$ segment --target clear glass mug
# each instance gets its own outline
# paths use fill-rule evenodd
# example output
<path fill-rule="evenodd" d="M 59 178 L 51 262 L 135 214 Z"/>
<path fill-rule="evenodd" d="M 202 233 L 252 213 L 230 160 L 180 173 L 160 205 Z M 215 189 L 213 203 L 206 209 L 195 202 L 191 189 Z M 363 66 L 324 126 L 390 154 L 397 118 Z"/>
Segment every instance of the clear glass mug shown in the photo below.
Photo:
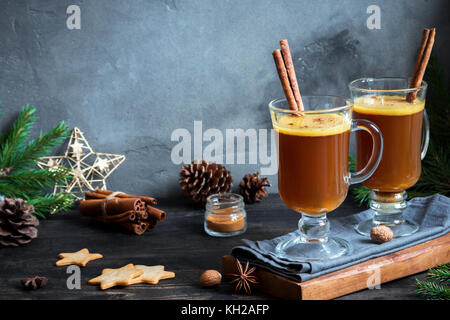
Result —
<path fill-rule="evenodd" d="M 353 115 L 355 119 L 363 119 L 370 120 L 378 126 L 383 134 L 384 142 L 383 156 L 379 166 L 373 175 L 362 184 L 373 190 L 370 194 L 370 206 L 374 211 L 373 219 L 362 222 L 354 227 L 358 233 L 369 236 L 372 227 L 383 224 L 389 226 L 393 231 L 394 237 L 407 236 L 417 231 L 419 227 L 416 223 L 404 219 L 402 212 L 407 206 L 405 190 L 413 186 L 420 179 L 421 169 L 421 160 L 426 156 L 429 140 L 429 123 L 427 115 L 424 109 L 427 85 L 425 82 L 418 88 L 409 89 L 409 79 L 403 78 L 362 78 L 351 82 L 349 86 L 353 105 Z M 372 146 L 369 137 L 363 133 L 357 133 L 357 169 L 362 166 L 370 155 Z M 415 97 L 414 102 L 408 101 L 413 93 Z"/>
<path fill-rule="evenodd" d="M 351 249 L 351 245 L 343 239 L 328 237 L 330 225 L 326 214 L 337 208 L 346 198 L 348 190 L 350 184 L 360 183 L 370 177 L 377 167 L 381 159 L 383 147 L 383 138 L 378 128 L 368 120 L 352 120 L 352 106 L 348 100 L 342 97 L 334 96 L 302 96 L 305 111 L 291 111 L 285 99 L 271 101 L 269 105 L 270 112 L 277 139 L 278 163 L 278 183 L 279 193 L 283 201 L 288 207 L 302 215 L 298 225 L 298 232 L 292 237 L 278 244 L 275 252 L 280 256 L 299 261 L 307 261 L 333 259 L 348 253 Z M 354 173 L 349 172 L 348 161 L 350 133 L 359 130 L 368 132 L 372 138 L 372 142 L 375 147 L 364 168 Z"/>

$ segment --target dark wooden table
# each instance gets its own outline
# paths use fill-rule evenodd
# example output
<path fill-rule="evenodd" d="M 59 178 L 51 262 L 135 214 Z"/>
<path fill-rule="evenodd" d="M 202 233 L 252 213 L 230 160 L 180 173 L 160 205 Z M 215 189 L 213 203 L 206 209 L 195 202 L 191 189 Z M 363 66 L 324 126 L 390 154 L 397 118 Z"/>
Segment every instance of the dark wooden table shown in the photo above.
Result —
<path fill-rule="evenodd" d="M 270 299 L 271 297 L 257 293 L 250 297 L 243 295 L 234 295 L 232 286 L 226 284 L 213 288 L 202 288 L 199 284 L 199 277 L 204 269 L 220 269 L 221 257 L 230 253 L 231 248 L 239 243 L 242 238 L 257 240 L 272 238 L 286 233 L 295 229 L 299 216 L 285 207 L 278 195 L 271 195 L 261 203 L 247 206 L 248 218 L 248 230 L 244 235 L 230 238 L 214 238 L 206 235 L 203 229 L 203 210 L 191 204 L 189 198 L 178 203 L 161 199 L 158 207 L 167 211 L 167 219 L 153 231 L 142 236 L 131 235 L 120 231 L 113 227 L 106 227 L 80 215 L 78 209 L 58 214 L 41 221 L 38 238 L 23 247 L 0 248 L 0 299 L 250 299 Z M 167 270 L 176 272 L 176 279 L 163 280 L 157 285 L 137 285 L 110 289 L 102 292 L 97 286 L 88 285 L 87 280 L 100 274 L 103 268 L 115 268 L 123 266 L 129 263 L 150 265 L 163 264 Z M 380 290 L 365 290 L 342 297 L 339 299 L 418 299 L 413 287 L 415 278 L 424 279 L 423 273 L 380 285 Z M 104 258 L 90 262 L 87 266 L 81 269 L 81 289 L 68 289 L 66 283 L 68 276 L 66 267 L 55 267 L 58 253 L 76 251 L 86 247 L 92 252 L 102 253 Z M 23 290 L 19 280 L 30 275 L 46 276 L 49 280 L 48 286 L 40 290 L 29 292 Z M 353 214 L 361 210 L 350 197 L 329 217 Z"/>

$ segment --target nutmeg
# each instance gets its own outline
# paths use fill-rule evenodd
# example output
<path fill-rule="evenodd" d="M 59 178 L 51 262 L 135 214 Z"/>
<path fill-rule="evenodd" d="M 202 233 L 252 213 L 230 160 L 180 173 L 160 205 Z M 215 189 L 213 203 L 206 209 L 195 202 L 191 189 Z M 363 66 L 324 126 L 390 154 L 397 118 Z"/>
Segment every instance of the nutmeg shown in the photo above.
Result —
<path fill-rule="evenodd" d="M 371 230 L 370 234 L 372 241 L 378 244 L 384 243 L 392 240 L 393 238 L 393 232 L 388 226 L 382 225 L 378 225 L 380 226 L 373 227 Z"/>
<path fill-rule="evenodd" d="M 205 270 L 200 277 L 200 283 L 202 286 L 209 287 L 217 285 L 221 283 L 222 277 L 221 273 L 216 270 Z"/>

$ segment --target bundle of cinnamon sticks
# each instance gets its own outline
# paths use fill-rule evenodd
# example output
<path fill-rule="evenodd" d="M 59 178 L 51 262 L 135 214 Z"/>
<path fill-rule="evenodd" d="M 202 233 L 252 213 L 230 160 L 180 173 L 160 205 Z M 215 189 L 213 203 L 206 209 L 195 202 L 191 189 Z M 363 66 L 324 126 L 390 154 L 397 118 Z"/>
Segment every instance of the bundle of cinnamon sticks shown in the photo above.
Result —
<path fill-rule="evenodd" d="M 424 29 L 422 37 L 421 45 L 418 53 L 414 70 L 411 80 L 410 84 L 410 88 L 419 88 L 422 84 L 423 79 L 429 60 L 432 50 L 434 43 L 435 36 L 436 32 L 435 28 L 430 29 Z M 408 94 L 407 101 L 411 103 L 415 101 L 417 94 L 418 90 L 416 90 Z"/>
<path fill-rule="evenodd" d="M 80 202 L 79 207 L 80 211 L 83 215 L 88 216 L 97 221 L 117 224 L 126 229 L 140 236 L 147 231 L 153 230 L 158 222 L 164 221 L 166 216 L 165 212 L 154 207 L 158 203 L 155 198 L 143 196 L 137 196 L 124 193 L 98 189 L 93 192 L 85 192 L 85 199 Z"/>

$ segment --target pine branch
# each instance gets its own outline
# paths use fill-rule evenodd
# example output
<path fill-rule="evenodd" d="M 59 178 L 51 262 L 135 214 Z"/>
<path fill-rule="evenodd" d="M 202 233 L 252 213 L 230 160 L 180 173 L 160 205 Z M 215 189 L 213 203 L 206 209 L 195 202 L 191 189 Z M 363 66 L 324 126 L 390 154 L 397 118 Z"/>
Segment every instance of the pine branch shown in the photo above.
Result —
<path fill-rule="evenodd" d="M 450 263 L 448 263 L 429 270 L 428 277 L 439 281 L 440 282 L 450 282 Z"/>
<path fill-rule="evenodd" d="M 369 202 L 369 196 L 371 192 L 371 189 L 362 185 L 358 186 L 359 187 L 354 188 L 352 192 L 356 201 L 358 201 L 360 206 L 367 206 Z"/>
<path fill-rule="evenodd" d="M 35 207 L 35 214 L 40 217 L 45 217 L 44 214 L 49 212 L 54 213 L 61 210 L 65 210 L 73 205 L 74 200 L 72 194 L 45 195 L 45 189 L 53 188 L 55 184 L 66 184 L 72 170 L 66 168 L 50 169 L 34 169 L 29 167 L 36 165 L 36 161 L 43 156 L 47 156 L 53 147 L 61 143 L 69 136 L 69 132 L 64 122 L 61 122 L 47 133 L 45 135 L 41 132 L 39 138 L 32 140 L 27 146 L 26 141 L 37 118 L 33 116 L 36 110 L 33 106 L 28 106 L 23 107 L 17 119 L 9 131 L 0 136 L 0 194 L 22 198 Z"/>
<path fill-rule="evenodd" d="M 68 209 L 73 206 L 74 202 L 74 198 L 72 194 L 68 193 L 61 192 L 55 195 L 47 194 L 48 195 L 34 197 L 30 199 L 26 199 L 28 204 L 33 205 L 35 209 L 35 213 L 41 217 L 45 217 L 44 213 L 49 213 L 53 214 L 60 211 L 64 211 Z"/>
<path fill-rule="evenodd" d="M 33 115 L 37 109 L 31 106 L 27 105 L 23 107 L 17 119 L 14 123 L 11 129 L 4 134 L 0 142 L 1 143 L 0 160 L 0 168 L 8 171 L 12 170 L 9 168 L 15 163 L 16 159 L 16 151 L 23 151 L 23 145 L 27 138 L 36 119 Z"/>
<path fill-rule="evenodd" d="M 41 157 L 47 156 L 53 147 L 63 142 L 69 135 L 67 127 L 63 121 L 53 128 L 47 133 L 43 135 L 41 131 L 40 137 L 36 139 L 31 141 L 21 154 L 17 156 L 13 165 L 13 168 L 17 169 L 23 167 L 33 164 Z"/>
<path fill-rule="evenodd" d="M 446 284 L 450 282 L 450 262 L 436 267 L 429 270 L 427 274 L 427 278 L 435 279 L 439 283 L 428 281 L 421 281 L 417 279 L 415 284 L 416 288 L 416 292 L 425 298 L 429 300 L 450 300 L 450 288 Z"/>
<path fill-rule="evenodd" d="M 4 181 L 5 183 L 9 183 L 13 186 L 20 192 L 27 190 L 35 190 L 37 191 L 45 187 L 52 187 L 55 183 L 58 184 L 65 182 L 71 174 L 71 170 L 64 167 L 60 167 L 56 169 L 32 169 L 16 171 L 4 177 L 0 177 L 0 181 Z M 15 195 L 17 192 L 13 192 Z"/>
<path fill-rule="evenodd" d="M 428 300 L 450 300 L 450 288 L 447 286 L 441 285 L 433 282 L 423 281 L 416 279 L 416 283 L 415 284 L 416 288 L 416 292 L 423 297 Z"/>

